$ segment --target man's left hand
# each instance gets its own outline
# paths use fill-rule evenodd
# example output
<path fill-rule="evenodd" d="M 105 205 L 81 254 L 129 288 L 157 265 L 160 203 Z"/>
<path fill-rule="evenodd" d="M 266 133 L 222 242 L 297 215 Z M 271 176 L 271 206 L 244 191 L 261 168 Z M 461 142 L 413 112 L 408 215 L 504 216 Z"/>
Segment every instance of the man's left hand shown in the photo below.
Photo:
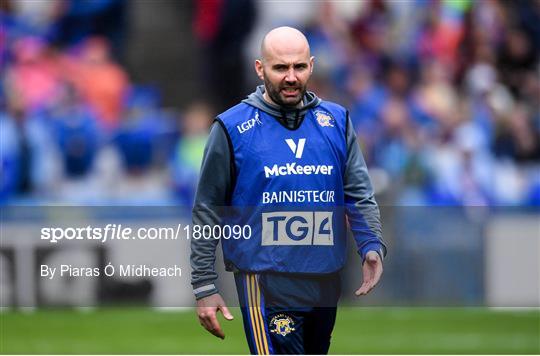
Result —
<path fill-rule="evenodd" d="M 369 251 L 366 255 L 366 257 L 362 267 L 363 275 L 363 282 L 359 289 L 355 293 L 356 296 L 360 296 L 368 294 L 378 283 L 383 272 L 383 268 L 381 259 L 378 253 L 374 251 Z"/>

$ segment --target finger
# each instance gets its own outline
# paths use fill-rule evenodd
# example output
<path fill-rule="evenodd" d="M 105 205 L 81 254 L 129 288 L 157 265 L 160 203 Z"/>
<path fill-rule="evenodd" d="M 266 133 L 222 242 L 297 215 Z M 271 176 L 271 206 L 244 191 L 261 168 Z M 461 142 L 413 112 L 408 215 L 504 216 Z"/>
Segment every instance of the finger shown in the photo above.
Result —
<path fill-rule="evenodd" d="M 357 295 L 364 295 L 368 293 L 373 283 L 372 284 L 373 279 L 373 275 L 372 271 L 368 271 L 364 270 L 364 278 L 362 278 L 363 281 L 361 286 L 360 287 L 357 292 L 358 292 Z"/>
<path fill-rule="evenodd" d="M 363 294 L 364 295 L 368 294 L 374 287 L 374 283 L 373 278 L 368 278 L 366 279 L 365 279 L 361 287 Z"/>
<path fill-rule="evenodd" d="M 211 315 L 206 313 L 204 314 L 200 314 L 199 316 L 199 320 L 202 326 L 209 331 L 210 331 L 211 327 L 210 316 Z"/>
<path fill-rule="evenodd" d="M 355 292 L 355 296 L 359 297 L 360 296 L 366 295 L 367 291 L 365 286 L 363 286 Z"/>
<path fill-rule="evenodd" d="M 204 327 L 207 331 L 212 332 L 211 330 L 212 328 L 210 321 L 205 317 L 199 317 L 200 324 Z"/>
<path fill-rule="evenodd" d="M 369 288 L 369 284 L 367 281 L 363 283 L 362 284 L 359 289 L 355 292 L 355 295 L 358 296 L 364 295 L 368 292 Z"/>
<path fill-rule="evenodd" d="M 210 324 L 210 328 L 209 331 L 216 336 L 224 340 L 225 336 L 217 319 L 215 313 L 212 317 L 211 315 L 209 320 Z"/>
<path fill-rule="evenodd" d="M 224 340 L 225 336 L 221 330 L 208 330 L 210 333 L 217 337 Z"/>
<path fill-rule="evenodd" d="M 371 283 L 368 284 L 367 290 L 365 294 L 366 295 L 368 294 L 374 289 L 375 285 L 375 284 L 371 282 Z"/>
<path fill-rule="evenodd" d="M 369 282 L 367 283 L 366 284 L 366 289 L 363 295 L 365 295 L 369 294 L 369 293 L 373 288 L 374 287 L 373 283 Z"/>
<path fill-rule="evenodd" d="M 219 308 L 223 314 L 225 318 L 225 319 L 229 320 L 233 320 L 234 318 L 232 314 L 230 312 L 227 307 L 223 305 L 224 306 L 220 306 Z"/>
<path fill-rule="evenodd" d="M 216 328 L 216 327 L 212 322 L 211 320 L 207 318 L 208 319 L 201 319 L 201 325 L 209 332 L 215 336 L 223 339 L 224 337 L 223 333 L 219 327 L 219 323 L 217 329 Z"/>
<path fill-rule="evenodd" d="M 202 326 L 208 331 L 214 335 L 223 339 L 224 336 L 216 317 L 216 310 L 208 307 L 206 311 L 199 314 L 199 320 Z"/>

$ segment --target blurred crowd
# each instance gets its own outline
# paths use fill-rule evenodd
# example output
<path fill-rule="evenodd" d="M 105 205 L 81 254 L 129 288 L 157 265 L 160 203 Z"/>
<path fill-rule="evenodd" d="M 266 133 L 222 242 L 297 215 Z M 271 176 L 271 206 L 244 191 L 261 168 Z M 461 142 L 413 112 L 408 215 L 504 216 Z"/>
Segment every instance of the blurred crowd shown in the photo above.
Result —
<path fill-rule="evenodd" d="M 408 1 L 373 1 L 358 3 L 357 15 L 344 22 L 340 13 L 351 9 L 341 9 L 338 2 L 323 2 L 313 22 L 305 26 L 317 64 L 313 88 L 323 97 L 343 103 L 349 108 L 376 188 L 386 191 L 389 204 L 410 205 L 539 206 L 540 199 L 540 1 L 501 1 L 493 0 L 471 1 L 437 1 L 412 0 Z"/>
<path fill-rule="evenodd" d="M 251 91 L 257 79 L 251 72 L 247 41 L 249 32 L 257 44 L 261 33 L 278 25 L 294 25 L 305 31 L 317 62 L 309 88 L 324 99 L 333 100 L 349 108 L 377 193 L 385 205 L 540 206 L 540 1 L 464 0 L 432 0 L 335 2 L 331 1 L 284 3 L 223 0 L 193 2 L 193 37 L 199 45 L 197 60 L 202 65 L 201 81 L 207 85 L 208 97 L 180 111 L 163 108 L 159 89 L 132 82 L 124 64 L 129 0 L 65 1 L 0 0 L 0 61 L 2 80 L 0 91 L 0 202 L 33 201 L 106 204 L 114 202 L 147 204 L 151 202 L 190 204 L 193 198 L 206 135 L 214 115 Z M 275 17 L 264 7 L 287 8 L 297 18 Z"/>
<path fill-rule="evenodd" d="M 161 93 L 155 87 L 132 82 L 123 63 L 127 12 L 130 5 L 127 0 L 51 1 L 2 0 L 0 10 L 0 57 L 2 68 L 2 81 L 0 91 L 0 169 L 3 178 L 0 187 L 0 202 L 7 203 L 130 204 L 164 204 L 169 202 L 189 204 L 193 198 L 202 152 L 213 114 L 205 103 L 194 103 L 182 112 L 161 107 Z"/>

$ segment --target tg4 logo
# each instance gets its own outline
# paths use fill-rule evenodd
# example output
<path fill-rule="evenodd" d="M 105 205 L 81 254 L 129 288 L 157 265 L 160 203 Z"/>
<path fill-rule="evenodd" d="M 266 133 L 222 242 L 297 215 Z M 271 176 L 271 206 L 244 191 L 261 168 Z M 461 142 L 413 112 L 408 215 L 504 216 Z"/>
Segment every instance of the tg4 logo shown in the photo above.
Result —
<path fill-rule="evenodd" d="M 262 246 L 278 246 L 321 245 L 330 246 L 334 245 L 333 226 L 333 212 L 323 211 L 289 211 L 287 212 L 278 212 L 262 213 L 262 237 L 261 242 Z"/>

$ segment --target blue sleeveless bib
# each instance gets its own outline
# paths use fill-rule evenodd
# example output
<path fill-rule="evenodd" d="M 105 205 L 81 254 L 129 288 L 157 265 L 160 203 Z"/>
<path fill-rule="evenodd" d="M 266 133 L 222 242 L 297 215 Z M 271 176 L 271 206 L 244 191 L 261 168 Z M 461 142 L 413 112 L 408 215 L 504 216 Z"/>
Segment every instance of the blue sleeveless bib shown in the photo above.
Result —
<path fill-rule="evenodd" d="M 346 144 L 346 111 L 341 106 L 324 101 L 307 112 L 299 128 L 295 130 L 288 129 L 272 116 L 246 103 L 241 103 L 217 117 L 227 130 L 231 142 L 236 173 L 235 187 L 231 199 L 232 208 L 223 223 L 230 225 L 249 225 L 252 229 L 250 239 L 221 239 L 225 262 L 229 269 L 254 272 L 270 271 L 296 273 L 330 273 L 342 268 L 346 259 L 346 240 L 343 181 L 347 151 Z"/>

